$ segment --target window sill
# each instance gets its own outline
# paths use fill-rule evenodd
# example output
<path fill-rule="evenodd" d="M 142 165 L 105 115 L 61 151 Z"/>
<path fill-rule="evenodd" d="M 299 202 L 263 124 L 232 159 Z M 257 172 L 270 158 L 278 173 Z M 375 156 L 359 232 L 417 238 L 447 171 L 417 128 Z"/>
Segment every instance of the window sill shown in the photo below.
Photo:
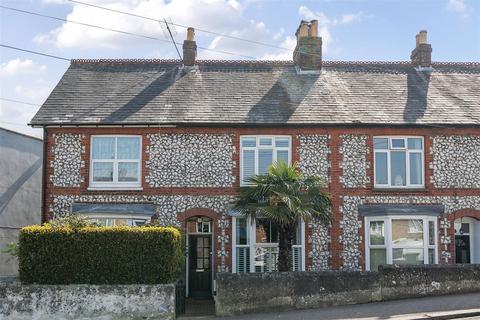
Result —
<path fill-rule="evenodd" d="M 417 192 L 428 192 L 428 189 L 424 187 L 422 187 L 414 188 L 373 188 L 372 191 L 375 192 L 402 192 L 406 193 Z"/>
<path fill-rule="evenodd" d="M 96 186 L 92 187 L 88 187 L 87 190 L 90 191 L 141 191 L 144 189 L 140 186 L 136 187 L 116 187 L 110 186 L 112 187 L 104 186 L 106 187 L 100 186 Z"/>

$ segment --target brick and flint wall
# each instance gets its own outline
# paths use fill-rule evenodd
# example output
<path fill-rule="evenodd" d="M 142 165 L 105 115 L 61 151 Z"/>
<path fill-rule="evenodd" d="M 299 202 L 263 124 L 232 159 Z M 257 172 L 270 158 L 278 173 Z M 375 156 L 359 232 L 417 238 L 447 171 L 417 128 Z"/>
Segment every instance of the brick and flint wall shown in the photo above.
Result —
<path fill-rule="evenodd" d="M 232 220 L 225 214 L 238 195 L 240 168 L 240 135 L 290 135 L 292 139 L 292 158 L 306 174 L 318 174 L 326 181 L 333 200 L 333 222 L 329 227 L 312 220 L 306 226 L 305 244 L 307 270 L 341 269 L 350 270 L 364 270 L 364 225 L 358 213 L 358 206 L 365 204 L 432 204 L 445 206 L 445 216 L 438 220 L 438 255 L 440 263 L 452 263 L 454 259 L 454 238 L 453 219 L 462 216 L 471 216 L 480 219 L 480 130 L 476 128 L 356 128 L 349 127 L 320 128 L 134 128 L 48 128 L 45 202 L 43 206 L 43 221 L 69 214 L 72 202 L 109 203 L 155 203 L 157 217 L 161 223 L 181 226 L 190 216 L 205 215 L 214 219 L 215 271 L 231 271 Z M 88 191 L 90 147 L 91 134 L 129 134 L 142 136 L 142 191 Z M 425 188 L 412 190 L 374 190 L 373 139 L 377 135 L 424 136 L 424 156 Z"/>

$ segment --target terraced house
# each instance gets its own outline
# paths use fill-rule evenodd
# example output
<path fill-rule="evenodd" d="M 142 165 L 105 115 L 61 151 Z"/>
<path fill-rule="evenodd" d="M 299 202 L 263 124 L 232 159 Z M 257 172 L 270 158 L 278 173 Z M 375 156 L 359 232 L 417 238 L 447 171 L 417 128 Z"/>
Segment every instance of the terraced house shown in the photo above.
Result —
<path fill-rule="evenodd" d="M 354 62 L 322 61 L 322 40 L 317 34 L 317 21 L 302 22 L 297 31 L 297 44 L 292 61 L 243 61 L 197 60 L 193 28 L 189 30 L 183 48 L 184 60 L 74 60 L 54 90 L 31 122 L 34 127 L 44 127 L 44 170 L 43 221 L 71 214 L 81 214 L 107 225 L 140 225 L 155 218 L 163 225 L 176 225 L 184 228 L 188 250 L 186 274 L 189 296 L 210 295 L 214 289 L 215 272 L 275 272 L 278 236 L 275 226 L 265 219 L 247 220 L 231 209 L 240 188 L 251 175 L 265 173 L 270 164 L 281 159 L 291 163 L 296 162 L 304 173 L 322 176 L 333 199 L 333 221 L 331 226 L 312 221 L 300 222 L 293 250 L 294 270 L 375 270 L 380 264 L 443 264 L 480 262 L 480 63 L 431 63 L 431 49 L 425 30 L 419 33 L 409 62 Z"/>

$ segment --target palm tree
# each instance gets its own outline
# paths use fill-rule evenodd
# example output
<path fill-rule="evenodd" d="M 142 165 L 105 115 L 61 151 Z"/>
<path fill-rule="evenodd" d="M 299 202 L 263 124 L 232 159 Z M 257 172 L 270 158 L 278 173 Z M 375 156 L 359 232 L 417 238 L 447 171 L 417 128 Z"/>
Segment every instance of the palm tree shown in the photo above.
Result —
<path fill-rule="evenodd" d="M 240 195 L 235 205 L 235 209 L 244 215 L 254 218 L 258 215 L 268 219 L 277 225 L 279 230 L 278 271 L 292 271 L 292 246 L 299 220 L 317 219 L 325 223 L 329 223 L 331 219 L 330 209 L 331 205 L 331 196 L 322 189 L 326 186 L 319 176 L 311 176 L 305 177 L 298 169 L 296 163 L 290 166 L 283 161 L 270 165 L 267 174 L 254 176 L 248 180 L 248 185 L 240 188 Z"/>

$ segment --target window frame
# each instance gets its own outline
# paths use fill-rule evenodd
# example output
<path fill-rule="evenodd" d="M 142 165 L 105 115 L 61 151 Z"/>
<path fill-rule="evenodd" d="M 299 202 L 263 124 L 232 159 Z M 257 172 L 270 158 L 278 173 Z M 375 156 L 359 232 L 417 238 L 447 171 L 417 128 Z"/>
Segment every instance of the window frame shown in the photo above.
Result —
<path fill-rule="evenodd" d="M 397 136 L 385 135 L 383 136 L 373 136 L 372 143 L 374 168 L 373 166 L 373 176 L 374 188 L 383 189 L 414 189 L 425 188 L 425 140 L 423 136 Z M 406 181 L 405 186 L 392 185 L 391 168 L 391 151 L 405 151 L 405 171 Z M 421 155 L 421 166 L 422 170 L 421 177 L 421 184 L 412 184 L 410 180 L 410 154 L 416 153 Z M 381 184 L 377 183 L 376 175 L 377 161 L 376 152 L 387 153 L 387 184 Z M 410 138 L 421 139 L 422 149 L 408 149 L 408 139 Z M 388 149 L 375 149 L 375 139 L 379 139 L 388 139 Z M 393 139 L 404 139 L 404 148 L 397 147 L 393 147 Z"/>
<path fill-rule="evenodd" d="M 292 164 L 292 137 L 289 135 L 241 135 L 239 140 L 240 142 L 240 186 L 250 185 L 243 180 L 244 174 L 244 166 L 243 162 L 245 150 L 251 150 L 255 151 L 255 155 L 254 174 L 258 176 L 259 162 L 259 150 L 266 149 L 272 149 L 272 163 L 275 163 L 277 160 L 277 151 L 288 151 L 288 164 Z M 256 147 L 243 147 L 242 142 L 244 138 L 256 138 Z M 275 138 L 288 138 L 288 147 L 275 147 Z M 266 138 L 272 138 L 272 145 L 268 146 L 264 146 L 260 145 L 260 140 Z"/>
<path fill-rule="evenodd" d="M 90 140 L 89 182 L 88 190 L 100 190 L 104 189 L 125 190 L 142 190 L 142 161 L 143 139 L 143 135 L 135 135 L 111 134 L 109 135 L 91 135 Z M 115 138 L 115 154 L 114 159 L 93 159 L 93 142 L 95 138 Z M 139 138 L 139 159 L 118 159 L 117 156 L 118 151 L 117 148 L 118 138 Z M 138 176 L 138 180 L 134 182 L 118 182 L 118 162 L 137 163 Z M 109 182 L 95 182 L 93 179 L 93 169 L 94 163 L 103 163 L 113 163 L 113 181 Z"/>
<path fill-rule="evenodd" d="M 135 221 L 145 221 L 145 223 L 147 223 L 151 222 L 152 216 L 147 215 L 129 214 L 112 214 L 104 213 L 106 214 L 96 213 L 82 213 L 81 216 L 86 219 L 96 222 L 95 220 L 102 219 L 108 220 L 109 219 L 120 219 L 131 220 L 132 224 L 128 226 L 136 226 L 138 225 L 135 225 Z"/>
<path fill-rule="evenodd" d="M 386 249 L 386 263 L 391 265 L 393 262 L 393 250 L 398 248 L 407 249 L 411 248 L 414 249 L 418 249 L 421 247 L 411 247 L 395 246 L 393 243 L 392 220 L 422 220 L 423 232 L 423 243 L 422 247 L 423 251 L 424 265 L 429 265 L 429 258 L 428 254 L 430 249 L 434 249 L 434 264 L 438 264 L 438 220 L 436 216 L 424 215 L 387 215 L 385 216 L 379 216 L 365 217 L 364 221 L 365 241 L 365 270 L 370 271 L 370 249 Z M 370 228 L 370 222 L 384 222 L 384 237 L 385 241 L 383 245 L 371 245 Z M 434 244 L 430 245 L 429 222 L 434 222 Z"/>
<path fill-rule="evenodd" d="M 232 273 L 238 273 L 237 266 L 237 248 L 249 248 L 249 272 L 246 273 L 261 273 L 255 271 L 255 253 L 255 247 L 272 248 L 275 244 L 278 248 L 278 243 L 256 243 L 256 219 L 249 217 L 232 217 Z M 292 244 L 292 254 L 294 254 L 293 248 L 297 247 L 301 247 L 301 255 L 300 270 L 296 271 L 305 271 L 305 223 L 302 219 L 299 223 L 298 228 L 300 228 L 300 244 Z M 246 224 L 247 244 L 237 244 L 237 240 L 236 236 L 237 232 L 237 219 L 246 219 Z"/>

